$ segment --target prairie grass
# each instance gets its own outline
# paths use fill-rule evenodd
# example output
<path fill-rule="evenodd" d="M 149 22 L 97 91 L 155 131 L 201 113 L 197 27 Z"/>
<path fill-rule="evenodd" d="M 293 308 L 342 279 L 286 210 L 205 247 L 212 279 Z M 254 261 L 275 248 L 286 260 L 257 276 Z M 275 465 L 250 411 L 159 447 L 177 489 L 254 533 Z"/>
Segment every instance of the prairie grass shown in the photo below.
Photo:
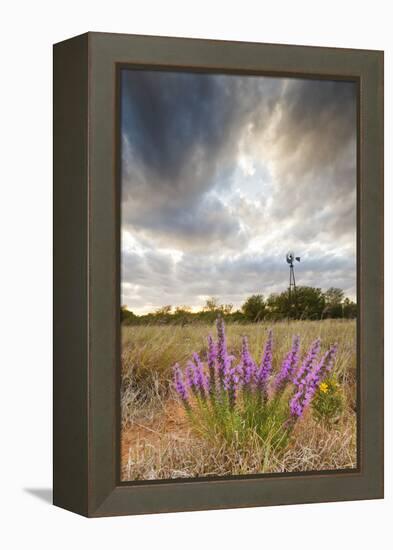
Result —
<path fill-rule="evenodd" d="M 228 351 L 238 356 L 241 350 L 241 337 L 247 335 L 251 354 L 260 360 L 268 328 L 274 328 L 273 371 L 277 372 L 295 334 L 300 336 L 302 356 L 317 337 L 321 337 L 323 353 L 334 343 L 338 344 L 334 373 L 343 394 L 343 410 L 336 422 L 328 426 L 316 421 L 310 411 L 301 419 L 284 450 L 279 452 L 267 440 L 261 441 L 256 434 L 238 444 L 234 441 L 225 441 L 212 437 L 203 439 L 189 421 L 172 386 L 172 367 L 177 362 L 183 365 L 195 350 L 205 360 L 207 352 L 207 335 L 215 331 L 214 325 L 158 326 L 130 326 L 122 328 L 122 370 L 121 393 L 122 433 L 122 479 L 126 480 L 239 475 L 261 473 L 356 468 L 356 320 L 325 320 L 321 321 L 297 321 L 250 324 L 227 324 L 226 329 Z"/>

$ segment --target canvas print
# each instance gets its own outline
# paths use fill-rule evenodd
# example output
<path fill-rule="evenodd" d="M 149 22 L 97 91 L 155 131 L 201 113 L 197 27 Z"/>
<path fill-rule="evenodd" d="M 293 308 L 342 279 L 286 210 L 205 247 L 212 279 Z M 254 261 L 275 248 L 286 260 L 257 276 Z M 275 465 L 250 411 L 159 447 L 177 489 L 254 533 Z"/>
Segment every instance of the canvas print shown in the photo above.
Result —
<path fill-rule="evenodd" d="M 357 83 L 352 81 L 125 68 L 119 70 L 119 114 L 121 229 L 121 478 L 122 482 L 345 470 L 357 468 L 357 282 L 356 271 L 357 137 Z"/>

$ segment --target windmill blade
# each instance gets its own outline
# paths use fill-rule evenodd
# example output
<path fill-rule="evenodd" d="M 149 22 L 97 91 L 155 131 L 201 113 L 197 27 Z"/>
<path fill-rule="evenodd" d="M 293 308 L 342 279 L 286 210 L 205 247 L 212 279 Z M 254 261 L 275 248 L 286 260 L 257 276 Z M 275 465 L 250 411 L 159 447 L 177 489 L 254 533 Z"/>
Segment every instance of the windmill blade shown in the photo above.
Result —
<path fill-rule="evenodd" d="M 294 259 L 294 253 L 291 251 L 289 251 L 286 255 L 286 260 L 288 264 L 292 264 Z"/>

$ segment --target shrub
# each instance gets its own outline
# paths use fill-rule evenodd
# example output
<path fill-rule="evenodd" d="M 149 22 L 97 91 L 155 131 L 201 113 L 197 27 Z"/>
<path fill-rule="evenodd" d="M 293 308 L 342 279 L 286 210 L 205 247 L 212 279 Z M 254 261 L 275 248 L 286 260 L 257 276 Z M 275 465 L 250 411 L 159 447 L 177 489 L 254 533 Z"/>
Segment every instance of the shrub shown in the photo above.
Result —
<path fill-rule="evenodd" d="M 339 418 L 343 410 L 343 398 L 339 383 L 332 377 L 326 377 L 318 386 L 312 405 L 313 415 L 316 420 L 323 422 L 328 425 L 337 421 Z"/>
<path fill-rule="evenodd" d="M 193 428 L 202 436 L 215 441 L 219 440 L 241 447 L 251 439 L 257 438 L 263 445 L 274 450 L 281 450 L 287 445 L 291 433 L 297 421 L 301 418 L 320 388 L 321 383 L 331 371 L 337 350 L 336 344 L 320 357 L 321 339 L 314 340 L 300 366 L 300 337 L 294 336 L 291 348 L 284 358 L 278 373 L 273 376 L 273 332 L 269 330 L 261 361 L 258 365 L 249 352 L 247 337 L 243 337 L 241 353 L 239 359 L 228 353 L 223 318 L 217 318 L 217 342 L 209 335 L 207 361 L 203 362 L 198 354 L 194 353 L 183 371 L 178 363 L 174 365 L 174 387 L 183 404 Z"/>
<path fill-rule="evenodd" d="M 255 322 L 261 321 L 265 317 L 266 313 L 266 306 L 265 301 L 263 295 L 253 295 L 248 298 L 242 306 L 242 311 L 248 321 Z"/>

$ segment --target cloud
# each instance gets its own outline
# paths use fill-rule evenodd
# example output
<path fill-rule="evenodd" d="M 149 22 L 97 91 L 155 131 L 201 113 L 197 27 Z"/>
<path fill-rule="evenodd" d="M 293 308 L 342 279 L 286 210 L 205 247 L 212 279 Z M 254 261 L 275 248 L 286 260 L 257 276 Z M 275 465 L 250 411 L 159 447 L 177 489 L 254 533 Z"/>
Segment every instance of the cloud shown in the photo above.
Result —
<path fill-rule="evenodd" d="M 204 296 L 213 295 L 239 305 L 249 293 L 259 291 L 265 294 L 285 288 L 287 284 L 286 266 L 283 259 L 286 251 L 293 248 L 305 259 L 299 268 L 299 283 L 320 286 L 342 286 L 351 296 L 355 296 L 356 196 L 356 87 L 351 82 L 134 70 L 123 70 L 121 120 L 122 144 L 122 215 L 123 243 L 134 241 L 130 249 L 123 245 L 123 301 L 138 311 L 165 303 L 200 305 Z"/>

